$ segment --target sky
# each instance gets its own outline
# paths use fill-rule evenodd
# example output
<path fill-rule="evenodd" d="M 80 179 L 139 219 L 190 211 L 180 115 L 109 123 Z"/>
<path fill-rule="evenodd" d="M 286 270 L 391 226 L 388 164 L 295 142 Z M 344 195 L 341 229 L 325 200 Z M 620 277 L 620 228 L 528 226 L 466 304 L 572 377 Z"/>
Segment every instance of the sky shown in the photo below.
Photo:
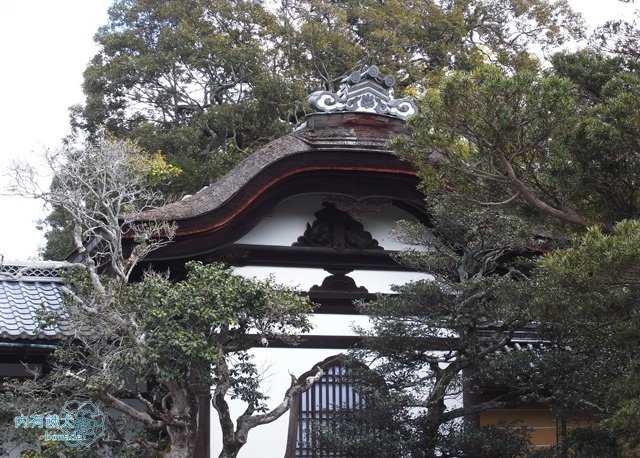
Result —
<path fill-rule="evenodd" d="M 99 26 L 107 22 L 107 11 L 112 0 L 0 0 L 0 16 L 2 23 L 0 30 L 0 87 L 2 91 L 0 114 L 0 193 L 5 187 L 7 178 L 3 175 L 9 163 L 16 160 L 36 163 L 46 149 L 58 147 L 62 138 L 69 133 L 68 107 L 83 101 L 81 86 L 84 68 L 97 49 L 92 39 Z M 28 260 L 36 257 L 43 241 L 41 232 L 36 229 L 36 221 L 45 217 L 47 213 L 39 202 L 18 197 L 0 196 L 0 254 L 4 254 L 5 260 Z"/>
<path fill-rule="evenodd" d="M 2 91 L 2 107 L 0 111 L 0 194 L 6 183 L 5 170 L 12 161 L 27 161 L 37 164 L 46 149 L 55 149 L 69 132 L 68 108 L 83 101 L 81 86 L 83 72 L 89 60 L 98 51 L 92 39 L 99 26 L 107 22 L 107 10 L 113 0 L 0 0 L 0 16 L 2 23 L 0 30 L 0 87 Z M 44 242 L 41 232 L 36 229 L 36 222 L 48 214 L 39 202 L 19 197 L 0 195 L 0 255 L 4 255 L 4 261 L 37 259 L 39 249 Z M 632 12 L 634 5 L 624 5 L 615 0 L 570 0 L 573 8 L 582 13 L 589 25 L 596 25 Z"/>

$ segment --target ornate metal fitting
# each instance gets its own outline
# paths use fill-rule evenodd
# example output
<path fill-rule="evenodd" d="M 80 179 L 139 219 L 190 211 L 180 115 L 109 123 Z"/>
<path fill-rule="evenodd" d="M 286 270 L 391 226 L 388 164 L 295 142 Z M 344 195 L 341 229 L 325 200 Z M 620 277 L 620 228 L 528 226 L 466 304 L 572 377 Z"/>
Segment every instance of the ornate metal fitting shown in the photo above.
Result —
<path fill-rule="evenodd" d="M 376 113 L 395 117 L 405 120 L 410 116 L 416 114 L 418 109 L 412 98 L 406 98 L 393 100 L 388 92 L 395 84 L 395 78 L 391 76 L 383 76 L 375 65 L 362 71 L 353 73 L 342 80 L 341 86 L 337 93 L 333 93 L 326 91 L 317 91 L 311 94 L 308 100 L 311 106 L 323 112 L 334 112 L 343 111 Z"/>

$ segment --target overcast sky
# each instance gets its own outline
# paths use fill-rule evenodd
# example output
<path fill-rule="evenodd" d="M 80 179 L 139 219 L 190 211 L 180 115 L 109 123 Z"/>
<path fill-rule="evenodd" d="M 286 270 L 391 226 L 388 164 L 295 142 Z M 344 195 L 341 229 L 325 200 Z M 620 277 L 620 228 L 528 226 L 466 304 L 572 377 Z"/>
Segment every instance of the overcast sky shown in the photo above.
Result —
<path fill-rule="evenodd" d="M 0 0 L 0 16 L 2 23 L 0 30 L 0 87 L 2 91 L 0 114 L 0 172 L 13 160 L 36 162 L 46 148 L 55 148 L 69 131 L 68 107 L 83 100 L 81 88 L 83 69 L 96 51 L 92 38 L 98 27 L 107 21 L 107 11 L 112 0 Z M 26 260 L 35 258 L 42 243 L 42 235 L 35 227 L 37 220 L 47 215 L 40 203 L 17 197 L 0 197 L 0 254 L 4 254 L 6 260 Z M 594 25 L 632 11 L 632 6 L 620 4 L 617 0 L 570 0 L 574 8 L 583 14 L 589 24 Z M 0 189 L 4 187 L 4 177 L 0 174 Z"/>
<path fill-rule="evenodd" d="M 106 23 L 108 7 L 112 0 L 0 0 L 0 16 L 2 23 L 0 30 L 0 86 L 2 93 L 0 112 L 0 189 L 5 187 L 4 169 L 13 160 L 27 160 L 35 163 L 46 148 L 54 148 L 69 131 L 68 106 L 82 102 L 82 73 L 86 64 L 96 51 L 92 38 L 100 25 Z M 35 229 L 35 221 L 47 215 L 40 203 L 17 197 L 0 197 L 0 254 L 5 254 L 5 260 L 25 260 L 35 257 L 42 242 L 42 234 Z"/>

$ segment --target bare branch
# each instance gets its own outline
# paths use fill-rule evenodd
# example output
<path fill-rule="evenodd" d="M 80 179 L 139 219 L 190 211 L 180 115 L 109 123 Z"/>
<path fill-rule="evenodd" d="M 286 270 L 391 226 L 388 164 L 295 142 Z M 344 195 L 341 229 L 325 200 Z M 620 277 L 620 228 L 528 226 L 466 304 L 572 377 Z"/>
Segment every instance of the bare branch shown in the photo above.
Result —
<path fill-rule="evenodd" d="M 110 406 L 126 414 L 132 418 L 144 424 L 152 429 L 159 429 L 163 426 L 163 422 L 153 419 L 150 415 L 145 412 L 142 412 L 127 404 L 109 393 L 103 391 L 98 394 L 102 400 Z"/>
<path fill-rule="evenodd" d="M 265 414 L 247 416 L 247 415 L 240 416 L 237 421 L 238 426 L 236 432 L 236 436 L 241 443 L 245 443 L 249 431 L 253 428 L 257 426 L 270 423 L 281 417 L 289 408 L 294 397 L 308 389 L 320 380 L 324 373 L 323 369 L 316 367 L 316 373 L 302 380 L 298 380 L 295 376 L 291 375 L 291 384 L 289 388 L 285 393 L 283 401 L 277 406 Z"/>

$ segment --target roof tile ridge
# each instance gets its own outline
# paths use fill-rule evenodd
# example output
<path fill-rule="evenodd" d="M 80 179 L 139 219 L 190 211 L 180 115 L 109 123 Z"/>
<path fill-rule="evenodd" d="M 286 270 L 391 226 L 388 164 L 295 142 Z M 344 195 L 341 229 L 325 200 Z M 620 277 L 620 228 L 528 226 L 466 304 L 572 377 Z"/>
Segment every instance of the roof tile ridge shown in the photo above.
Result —
<path fill-rule="evenodd" d="M 60 272 L 68 269 L 80 267 L 82 265 L 63 261 L 34 260 L 22 261 L 15 260 L 4 262 L 4 256 L 0 254 L 0 280 L 23 281 L 62 281 Z"/>

